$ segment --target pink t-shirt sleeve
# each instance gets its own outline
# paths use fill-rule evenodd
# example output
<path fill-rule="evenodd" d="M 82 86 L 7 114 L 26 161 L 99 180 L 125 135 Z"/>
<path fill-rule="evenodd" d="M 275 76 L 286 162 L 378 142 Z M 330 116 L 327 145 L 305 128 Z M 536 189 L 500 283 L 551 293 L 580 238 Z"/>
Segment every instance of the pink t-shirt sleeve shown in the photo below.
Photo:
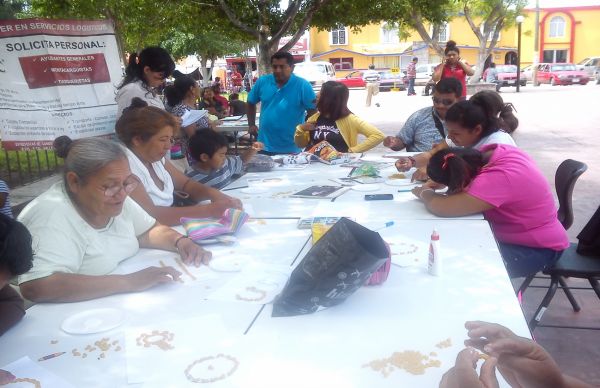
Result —
<path fill-rule="evenodd" d="M 509 180 L 503 171 L 493 167 L 489 168 L 485 167 L 475 178 L 467 189 L 467 193 L 496 207 L 502 206 L 510 196 L 511 185 L 509 184 Z"/>

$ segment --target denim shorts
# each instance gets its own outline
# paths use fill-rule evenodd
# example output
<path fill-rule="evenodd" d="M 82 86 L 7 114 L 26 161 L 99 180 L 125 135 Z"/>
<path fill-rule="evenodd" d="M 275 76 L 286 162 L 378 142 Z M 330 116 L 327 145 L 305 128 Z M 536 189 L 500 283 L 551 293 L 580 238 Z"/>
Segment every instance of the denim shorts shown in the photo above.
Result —
<path fill-rule="evenodd" d="M 510 278 L 525 277 L 546 269 L 551 268 L 561 256 L 563 251 L 557 251 L 547 248 L 536 248 L 513 244 L 498 242 L 499 248 L 507 269 Z"/>

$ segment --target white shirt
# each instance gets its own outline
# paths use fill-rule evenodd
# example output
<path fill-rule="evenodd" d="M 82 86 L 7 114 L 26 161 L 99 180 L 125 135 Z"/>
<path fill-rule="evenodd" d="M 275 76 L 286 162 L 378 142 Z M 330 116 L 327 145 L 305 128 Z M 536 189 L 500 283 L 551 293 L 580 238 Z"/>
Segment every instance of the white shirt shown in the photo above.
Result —
<path fill-rule="evenodd" d="M 105 275 L 113 271 L 121 261 L 136 254 L 140 248 L 137 237 L 148 231 L 157 221 L 143 210 L 135 201 L 128 197 L 125 200 L 122 211 L 119 215 L 111 219 L 105 228 L 95 229 L 81 217 L 65 190 L 64 182 L 57 182 L 45 192 L 31 202 L 21 213 L 18 218 L 28 229 L 32 236 L 32 245 L 34 253 L 33 269 L 17 278 L 19 283 L 45 277 L 57 272 L 91 275 Z"/>
<path fill-rule="evenodd" d="M 147 102 L 149 106 L 154 106 L 164 110 L 165 108 L 163 103 L 159 96 L 144 88 L 142 81 L 138 80 L 139 81 L 132 82 L 119 89 L 115 97 L 115 101 L 117 102 L 118 108 L 116 119 L 118 120 L 122 114 L 123 110 L 131 105 L 131 102 L 134 97 L 138 97 Z"/>
<path fill-rule="evenodd" d="M 138 177 L 155 206 L 171 206 L 173 202 L 174 184 L 171 176 L 164 166 L 165 162 L 164 158 L 159 161 L 152 163 L 152 167 L 158 177 L 163 183 L 163 189 L 161 190 L 154 181 L 148 169 L 136 155 L 130 150 L 125 147 L 123 147 L 126 153 L 131 171 L 134 174 Z"/>
<path fill-rule="evenodd" d="M 363 74 L 363 80 L 367 82 L 379 82 L 380 80 L 380 75 L 377 71 L 370 69 L 368 70 L 366 70 Z"/>
<path fill-rule="evenodd" d="M 483 146 L 489 144 L 506 144 L 514 146 L 517 146 L 513 139 L 511 135 L 506 132 L 499 130 L 491 134 L 480 139 L 481 140 L 470 148 L 480 149 Z M 446 138 L 446 142 L 449 147 L 460 147 L 455 145 L 450 138 Z"/>

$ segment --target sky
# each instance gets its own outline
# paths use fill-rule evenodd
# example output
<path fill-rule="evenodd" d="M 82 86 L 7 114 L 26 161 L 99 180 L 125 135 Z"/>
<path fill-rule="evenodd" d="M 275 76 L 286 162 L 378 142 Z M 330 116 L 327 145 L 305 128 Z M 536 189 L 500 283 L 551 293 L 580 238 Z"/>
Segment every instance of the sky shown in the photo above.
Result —
<path fill-rule="evenodd" d="M 539 0 L 540 6 L 545 8 L 554 7 L 577 6 L 600 5 L 600 0 Z M 529 0 L 529 7 L 535 7 L 536 0 Z"/>

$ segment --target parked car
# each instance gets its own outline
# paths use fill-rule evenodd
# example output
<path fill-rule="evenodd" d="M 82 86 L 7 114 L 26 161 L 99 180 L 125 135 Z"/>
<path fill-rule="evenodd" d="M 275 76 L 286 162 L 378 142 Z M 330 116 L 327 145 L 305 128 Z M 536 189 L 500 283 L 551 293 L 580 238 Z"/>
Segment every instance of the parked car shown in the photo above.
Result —
<path fill-rule="evenodd" d="M 298 76 L 305 79 L 310 82 L 313 88 L 319 89 L 324 82 L 331 80 L 335 80 L 335 70 L 333 66 L 330 62 L 322 61 L 307 62 L 303 62 L 295 64 L 293 72 Z"/>
<path fill-rule="evenodd" d="M 596 67 L 596 68 L 594 72 L 594 76 L 596 80 L 596 84 L 599 85 L 600 85 L 600 66 Z"/>
<path fill-rule="evenodd" d="M 528 82 L 532 82 L 533 78 L 533 73 L 534 65 L 532 64 L 533 65 L 529 65 L 521 69 L 521 78 L 523 78 Z"/>
<path fill-rule="evenodd" d="M 400 72 L 396 73 L 392 73 L 391 71 L 379 71 L 380 76 L 379 89 L 381 91 L 389 91 L 393 88 L 396 88 L 400 90 L 406 90 L 406 86 L 408 82 L 406 77 L 404 73 Z"/>
<path fill-rule="evenodd" d="M 600 66 L 600 57 L 590 57 L 580 61 L 577 65 L 577 69 L 585 71 L 588 75 L 589 77 L 593 77 L 595 72 L 595 69 Z"/>
<path fill-rule="evenodd" d="M 426 85 L 431 78 L 435 69 L 439 64 L 439 63 L 435 64 L 417 64 L 416 69 L 416 74 L 415 85 Z"/>
<path fill-rule="evenodd" d="M 502 86 L 517 86 L 517 65 L 496 65 L 498 81 Z M 519 82 L 521 86 L 525 86 L 528 80 L 521 74 Z"/>
<path fill-rule="evenodd" d="M 345 84 L 349 88 L 364 88 L 366 84 L 363 78 L 363 71 L 353 71 L 342 78 L 336 78 L 336 81 Z"/>
<path fill-rule="evenodd" d="M 549 83 L 552 85 L 568 85 L 577 83 L 584 85 L 588 83 L 590 78 L 586 72 L 581 70 L 577 70 L 576 65 L 569 63 L 544 63 L 539 65 L 537 76 L 537 84 L 545 83 Z"/>

